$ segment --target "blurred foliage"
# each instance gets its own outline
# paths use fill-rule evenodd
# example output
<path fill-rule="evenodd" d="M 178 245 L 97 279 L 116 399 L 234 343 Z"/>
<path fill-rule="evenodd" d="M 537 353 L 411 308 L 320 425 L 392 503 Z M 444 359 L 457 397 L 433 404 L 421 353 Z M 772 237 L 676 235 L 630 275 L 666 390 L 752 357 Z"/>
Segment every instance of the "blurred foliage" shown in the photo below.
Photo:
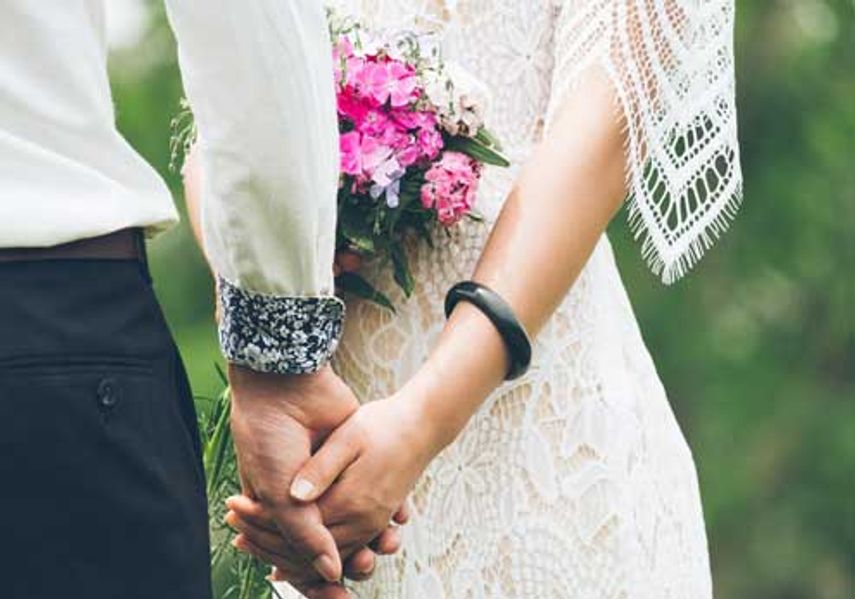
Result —
<path fill-rule="evenodd" d="M 717 596 L 722 599 L 851 599 L 855 594 L 855 326 L 853 321 L 855 252 L 855 0 L 743 0 L 738 3 L 737 50 L 740 120 L 746 203 L 733 228 L 689 278 L 666 289 L 645 269 L 623 219 L 617 219 L 610 233 L 630 296 L 679 418 L 695 454 L 703 491 Z M 169 124 L 182 96 L 173 40 L 159 2 L 149 2 L 149 18 L 140 42 L 114 53 L 112 71 L 119 126 L 133 145 L 163 173 L 181 203 L 177 176 L 169 171 Z M 215 398 L 220 386 L 213 364 L 219 360 L 212 320 L 212 283 L 185 224 L 152 243 L 152 265 L 159 295 L 185 357 L 197 394 Z"/>

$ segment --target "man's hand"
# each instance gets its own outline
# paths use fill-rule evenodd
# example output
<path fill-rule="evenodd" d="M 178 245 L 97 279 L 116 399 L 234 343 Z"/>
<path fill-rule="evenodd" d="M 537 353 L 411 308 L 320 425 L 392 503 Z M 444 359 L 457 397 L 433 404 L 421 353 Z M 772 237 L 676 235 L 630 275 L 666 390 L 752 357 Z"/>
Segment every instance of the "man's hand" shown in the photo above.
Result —
<path fill-rule="evenodd" d="M 226 517 L 226 523 L 240 533 L 236 539 L 236 547 L 262 560 L 275 566 L 271 579 L 275 581 L 286 581 L 293 584 L 303 578 L 305 573 L 295 570 L 286 557 L 292 550 L 285 544 L 280 532 L 270 516 L 259 503 L 243 495 L 229 498 L 226 505 L 230 510 Z M 377 555 L 392 555 L 400 549 L 401 539 L 395 526 L 387 526 L 383 532 L 366 547 L 360 547 L 355 553 L 345 560 L 344 573 L 346 578 L 357 581 L 370 578 L 375 568 Z M 409 520 L 409 511 L 405 504 L 393 517 L 393 523 L 403 525 Z M 330 596 L 314 590 L 301 590 L 312 599 L 320 599 Z"/>
<path fill-rule="evenodd" d="M 332 532 L 341 551 L 345 554 L 375 539 L 373 546 L 380 550 L 397 548 L 399 538 L 389 535 L 388 525 L 390 518 L 397 523 L 405 523 L 408 517 L 407 510 L 400 508 L 415 482 L 431 459 L 441 449 L 443 436 L 432 432 L 432 428 L 415 405 L 398 397 L 367 404 L 334 431 L 312 458 L 301 469 L 290 491 L 294 498 L 312 505 L 319 505 L 327 525 Z M 260 546 L 270 546 L 263 529 L 265 524 L 259 516 L 260 508 L 250 503 L 231 504 L 230 522 L 237 528 L 253 538 Z"/>
<path fill-rule="evenodd" d="M 230 366 L 229 373 L 233 396 L 231 425 L 244 493 L 258 502 L 269 516 L 283 538 L 283 555 L 274 562 L 277 567 L 288 574 L 291 581 L 303 590 L 325 586 L 310 574 L 314 568 L 328 583 L 336 583 L 342 577 L 342 563 L 332 535 L 324 525 L 317 504 L 296 502 L 290 497 L 289 488 L 297 471 L 309 458 L 312 449 L 358 409 L 358 401 L 346 385 L 327 367 L 317 373 L 304 375 L 279 375 L 258 373 L 238 366 Z M 347 594 L 336 594 L 333 589 L 324 597 L 343 597 Z M 252 552 L 253 547 L 242 547 Z"/>

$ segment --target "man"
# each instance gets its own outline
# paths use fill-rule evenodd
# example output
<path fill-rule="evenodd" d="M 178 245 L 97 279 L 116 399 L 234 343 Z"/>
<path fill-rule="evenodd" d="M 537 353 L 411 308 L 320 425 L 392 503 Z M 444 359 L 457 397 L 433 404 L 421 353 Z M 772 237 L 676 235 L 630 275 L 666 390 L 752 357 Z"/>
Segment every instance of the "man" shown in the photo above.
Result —
<path fill-rule="evenodd" d="M 50 597 L 194 599 L 211 597 L 206 504 L 192 399 L 181 362 L 150 288 L 141 238 L 169 227 L 178 219 L 166 187 L 116 132 L 106 65 L 105 0 L 3 0 L 0 4 L 0 432 L 0 532 L 6 546 L 0 568 L 4 597 L 35 599 Z M 166 0 L 176 34 L 186 89 L 199 124 L 206 193 L 203 225 L 208 256 L 218 276 L 221 310 L 220 335 L 234 390 L 233 425 L 245 491 L 265 505 L 289 545 L 303 557 L 304 588 L 322 589 L 343 575 L 340 557 L 315 505 L 297 506 L 287 498 L 292 476 L 308 456 L 311 443 L 331 431 L 356 409 L 356 399 L 326 365 L 340 334 L 344 306 L 331 294 L 338 151 L 329 42 L 321 3 L 314 0 Z M 370 571 L 373 556 L 366 549 L 353 559 Z"/>

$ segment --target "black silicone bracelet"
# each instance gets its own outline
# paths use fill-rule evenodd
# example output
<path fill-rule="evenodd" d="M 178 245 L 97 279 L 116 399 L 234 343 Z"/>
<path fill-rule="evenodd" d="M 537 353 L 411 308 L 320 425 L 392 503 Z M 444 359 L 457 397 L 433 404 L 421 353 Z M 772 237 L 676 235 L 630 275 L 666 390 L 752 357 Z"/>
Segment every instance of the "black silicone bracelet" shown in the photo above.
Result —
<path fill-rule="evenodd" d="M 446 317 L 449 317 L 456 306 L 461 301 L 466 301 L 479 308 L 494 325 L 502 337 L 508 349 L 511 364 L 506 379 L 511 380 L 518 378 L 524 374 L 530 366 L 532 355 L 532 348 L 528 335 L 511 308 L 498 294 L 481 284 L 471 281 L 464 281 L 453 286 L 446 295 L 445 306 Z"/>

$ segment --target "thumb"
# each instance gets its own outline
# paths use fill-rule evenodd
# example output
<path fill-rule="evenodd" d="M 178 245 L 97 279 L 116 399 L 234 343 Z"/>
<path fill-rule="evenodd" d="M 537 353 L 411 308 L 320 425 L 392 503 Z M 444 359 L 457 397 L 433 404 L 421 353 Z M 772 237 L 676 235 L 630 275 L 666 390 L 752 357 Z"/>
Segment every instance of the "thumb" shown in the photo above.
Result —
<path fill-rule="evenodd" d="M 290 488 L 291 496 L 296 500 L 303 502 L 312 502 L 325 493 L 328 489 L 340 475 L 358 456 L 359 452 L 358 447 L 346 430 L 347 426 L 335 430 L 321 447 L 303 466 L 297 474 Z"/>

